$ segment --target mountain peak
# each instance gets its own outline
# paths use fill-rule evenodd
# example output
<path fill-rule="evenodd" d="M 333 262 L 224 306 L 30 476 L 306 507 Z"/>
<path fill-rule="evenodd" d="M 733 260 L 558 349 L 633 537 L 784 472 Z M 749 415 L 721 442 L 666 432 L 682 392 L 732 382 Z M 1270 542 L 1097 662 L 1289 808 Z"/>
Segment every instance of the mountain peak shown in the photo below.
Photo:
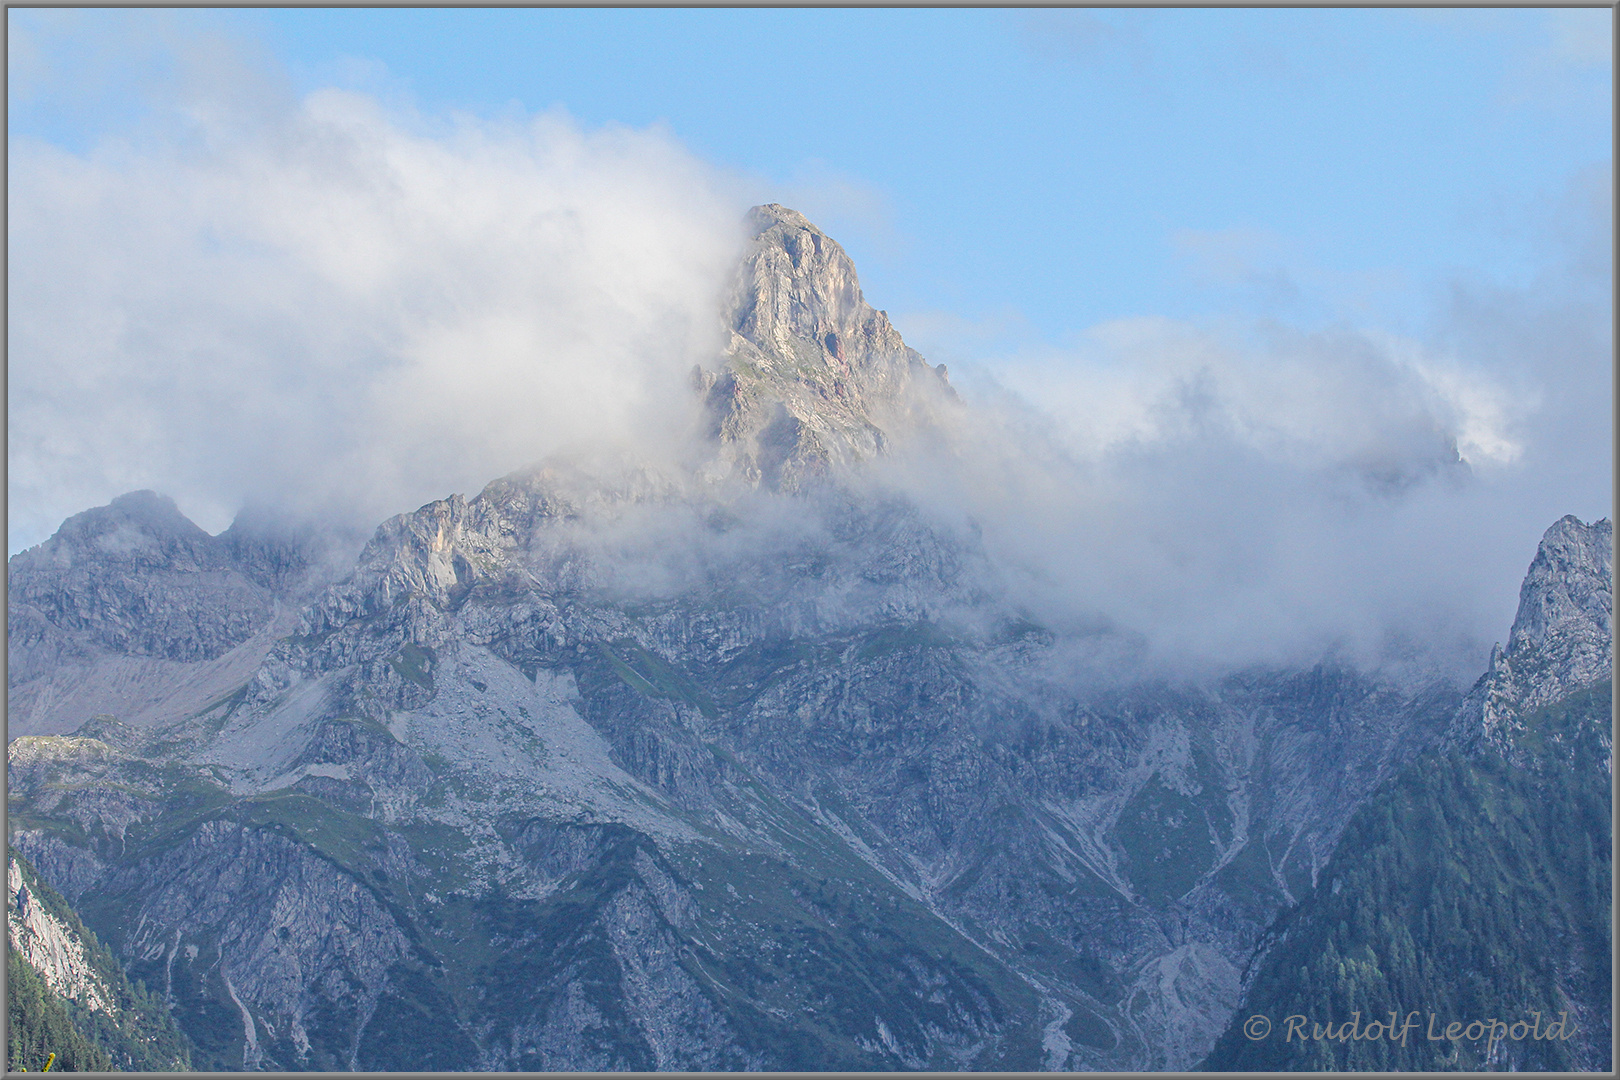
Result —
<path fill-rule="evenodd" d="M 753 235 L 757 236 L 776 224 L 784 224 L 794 228 L 801 228 L 821 233 L 801 212 L 775 203 L 769 203 L 752 207 L 748 212 L 748 219 L 754 227 Z"/>
<path fill-rule="evenodd" d="M 710 414 L 712 429 L 734 474 L 775 489 L 793 490 L 834 467 L 881 454 L 890 439 L 885 429 L 906 409 L 908 395 L 918 388 L 944 388 L 944 376 L 904 343 L 884 312 L 875 309 L 864 299 L 853 262 L 843 248 L 797 211 L 774 203 L 749 210 L 752 239 L 734 278 L 726 318 L 731 334 L 721 373 L 694 373 Z"/>
<path fill-rule="evenodd" d="M 868 368 L 881 359 L 920 357 L 907 348 L 883 312 L 871 308 L 862 294 L 853 262 L 843 248 L 798 212 L 774 203 L 749 210 L 754 236 L 735 283 L 729 322 L 736 334 L 766 352 L 846 374 Z"/>
<path fill-rule="evenodd" d="M 1566 515 L 1546 530 L 1521 588 L 1519 604 L 1506 652 L 1510 655 L 1541 648 L 1550 638 L 1564 641 L 1568 649 L 1601 644 L 1604 654 L 1612 637 L 1612 523 L 1604 518 L 1588 526 L 1572 515 Z M 1607 657 L 1582 657 L 1587 663 L 1602 659 L 1607 668 Z"/>
<path fill-rule="evenodd" d="M 1612 674 L 1612 576 L 1613 546 L 1612 523 L 1604 518 L 1589 525 L 1568 514 L 1546 530 L 1521 587 L 1519 605 L 1506 648 L 1493 648 L 1490 670 L 1476 685 L 1458 714 L 1455 733 L 1467 739 L 1481 733 L 1492 744 L 1509 749 L 1526 716 L 1564 696 L 1600 682 Z"/>
<path fill-rule="evenodd" d="M 86 510 L 67 519 L 45 543 L 18 555 L 17 559 L 68 566 L 87 558 L 94 561 L 110 557 L 127 563 L 150 566 L 165 566 L 177 560 L 185 564 L 214 562 L 215 539 L 184 515 L 172 499 L 147 489 L 119 495 L 106 505 Z"/>

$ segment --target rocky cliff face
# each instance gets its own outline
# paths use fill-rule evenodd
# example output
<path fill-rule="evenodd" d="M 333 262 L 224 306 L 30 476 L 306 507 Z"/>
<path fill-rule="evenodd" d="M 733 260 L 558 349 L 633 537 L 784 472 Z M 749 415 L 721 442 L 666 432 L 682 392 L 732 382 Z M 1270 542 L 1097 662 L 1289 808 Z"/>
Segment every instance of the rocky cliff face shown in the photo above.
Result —
<path fill-rule="evenodd" d="M 218 696 L 235 690 L 260 662 L 276 637 L 287 632 L 299 604 L 329 575 L 329 561 L 346 545 L 343 539 L 246 514 L 220 537 L 210 536 L 182 515 L 171 500 L 150 492 L 135 492 L 69 519 L 47 542 L 13 557 L 8 567 L 8 730 L 10 735 L 70 732 L 92 715 L 109 714 L 140 724 L 167 722 L 192 714 Z"/>
<path fill-rule="evenodd" d="M 62 998 L 79 1003 L 86 1009 L 111 1015 L 113 1008 L 111 990 L 86 957 L 84 945 L 68 927 L 33 899 L 16 859 L 8 860 L 8 947 L 16 952 L 42 976 L 47 986 Z"/>
<path fill-rule="evenodd" d="M 1473 688 L 1453 727 L 1452 738 L 1465 744 L 1481 738 L 1498 749 L 1509 752 L 1525 732 L 1524 719 L 1550 703 L 1611 676 L 1613 660 L 1612 633 L 1612 524 L 1606 519 L 1587 525 L 1568 515 L 1547 529 L 1522 585 L 1518 610 L 1505 649 L 1494 647 L 1488 671 Z"/>
<path fill-rule="evenodd" d="M 127 979 L 122 966 L 83 924 L 60 894 L 15 852 L 8 859 L 8 1035 L 7 1058 L 10 1070 L 40 1069 L 55 1053 L 54 1066 L 70 1071 L 117 1069 L 121 1071 L 184 1070 L 189 1062 L 185 1041 L 164 1006 Z"/>
<path fill-rule="evenodd" d="M 1352 812 L 1386 775 L 1437 738 L 1462 695 L 1324 665 L 1305 671 L 1246 671 L 1198 684 L 1100 688 L 1075 675 L 1074 656 L 1100 643 L 1062 639 L 1017 611 L 973 530 L 858 482 L 858 463 L 952 400 L 948 387 L 864 300 L 844 252 L 792 210 L 762 206 L 734 298 L 730 349 L 696 380 L 713 422 L 707 454 L 689 474 L 555 461 L 384 522 L 345 574 L 317 588 L 282 568 L 289 549 L 216 540 L 174 522 L 129 524 L 130 545 L 64 540 L 12 560 L 12 585 L 42 629 L 12 638 L 29 674 L 10 689 L 36 735 L 11 742 L 13 840 L 171 1003 L 206 1066 L 227 1068 L 637 1069 L 1184 1068 L 1204 1056 L 1237 1007 L 1241 977 L 1277 914 L 1310 893 Z M 87 635 L 90 662 L 40 648 L 49 635 Z M 61 680 L 94 668 L 98 698 L 66 694 Z M 124 549 L 168 552 L 148 567 Z"/>
<path fill-rule="evenodd" d="M 14 651 L 23 662 L 21 676 L 52 666 L 60 653 L 84 654 L 96 649 L 135 656 L 160 656 L 184 662 L 214 659 L 244 641 L 268 622 L 272 605 L 266 589 L 240 572 L 225 542 L 204 532 L 178 512 L 173 501 L 150 492 L 135 492 L 69 519 L 47 543 L 18 555 L 10 565 L 9 631 L 23 648 Z"/>
<path fill-rule="evenodd" d="M 865 302 L 852 261 L 838 244 L 795 211 L 773 204 L 751 210 L 752 242 L 740 266 L 726 317 L 732 331 L 721 370 L 693 372 L 720 450 L 717 465 L 730 475 L 774 490 L 795 491 L 841 467 L 882 454 L 890 435 L 885 429 L 916 422 L 912 414 L 950 395 L 943 367 L 934 369 L 904 343 L 885 315 Z"/>

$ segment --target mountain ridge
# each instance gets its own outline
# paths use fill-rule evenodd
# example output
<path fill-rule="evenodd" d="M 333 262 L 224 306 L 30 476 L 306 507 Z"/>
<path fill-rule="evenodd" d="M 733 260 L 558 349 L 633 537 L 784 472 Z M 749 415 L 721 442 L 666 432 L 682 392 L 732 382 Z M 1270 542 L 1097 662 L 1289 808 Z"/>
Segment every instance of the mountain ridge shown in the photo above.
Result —
<path fill-rule="evenodd" d="M 1489 669 L 1471 691 L 1450 735 L 1464 745 L 1480 738 L 1506 753 L 1525 731 L 1519 718 L 1612 674 L 1612 522 L 1603 518 L 1588 526 L 1568 514 L 1546 530 L 1521 588 L 1519 604 L 1505 650 L 1500 644 L 1493 646 Z"/>
<path fill-rule="evenodd" d="M 690 468 L 614 458 L 552 460 L 388 519 L 338 574 L 314 542 L 263 517 L 203 542 L 145 495 L 87 523 L 151 514 L 202 553 L 151 575 L 126 552 L 85 547 L 82 524 L 11 562 L 13 609 L 12 841 L 168 1002 L 205 1068 L 1178 1069 L 1198 1062 L 1226 1029 L 1275 919 L 1312 895 L 1356 809 L 1408 762 L 1439 744 L 1463 702 L 1462 689 L 1333 665 L 1230 672 L 1195 683 L 1087 684 L 1073 658 L 1108 641 L 1064 638 L 1020 611 L 976 529 L 863 480 L 863 468 L 961 402 L 865 299 L 844 251 L 796 212 L 763 206 L 730 303 L 728 349 L 692 382 L 711 422 Z M 1572 592 L 1508 647 L 1529 694 L 1589 662 L 1593 641 L 1557 628 L 1590 607 L 1577 560 L 1548 557 L 1538 582 Z M 132 627 L 130 595 L 194 617 Z M 62 577 L 57 549 L 98 552 L 79 578 Z M 1575 660 L 1531 670 L 1550 642 Z"/>

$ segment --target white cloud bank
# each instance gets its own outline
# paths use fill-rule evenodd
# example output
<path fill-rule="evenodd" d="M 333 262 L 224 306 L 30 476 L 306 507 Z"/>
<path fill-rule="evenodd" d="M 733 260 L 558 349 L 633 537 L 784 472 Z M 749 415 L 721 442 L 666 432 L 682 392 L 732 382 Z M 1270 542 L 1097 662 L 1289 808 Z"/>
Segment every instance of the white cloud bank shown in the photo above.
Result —
<path fill-rule="evenodd" d="M 245 498 L 369 521 L 469 487 L 583 439 L 654 442 L 675 421 L 687 371 L 719 349 L 719 296 L 742 240 L 741 196 L 726 175 L 698 161 L 663 130 L 582 130 L 563 114 L 502 123 L 463 117 L 433 124 L 354 93 L 327 89 L 297 101 L 268 87 L 237 87 L 181 102 L 182 125 L 135 141 L 108 139 L 82 154 L 15 137 L 10 146 L 10 523 L 12 548 L 43 539 L 67 515 L 139 486 L 167 491 L 206 526 L 222 528 Z"/>
<path fill-rule="evenodd" d="M 900 464 L 898 480 L 925 492 L 932 504 L 983 523 L 986 542 L 1020 574 L 1019 596 L 1050 625 L 1112 627 L 1135 637 L 1149 666 L 1185 672 L 1256 663 L 1298 664 L 1331 653 L 1364 665 L 1407 662 L 1463 680 L 1482 672 L 1492 641 L 1506 639 L 1521 579 L 1543 530 L 1567 512 L 1589 520 L 1613 514 L 1611 263 L 1594 246 L 1611 231 L 1606 168 L 1577 175 L 1546 211 L 1548 263 L 1535 283 L 1516 289 L 1460 280 L 1437 292 L 1434 331 L 1421 341 L 1340 323 L 1309 332 L 1269 322 L 1194 324 L 1159 318 L 1123 320 L 1095 327 L 1070 349 L 1025 349 L 978 366 L 952 356 L 953 377 L 975 408 L 959 417 L 958 444 L 934 444 Z"/>

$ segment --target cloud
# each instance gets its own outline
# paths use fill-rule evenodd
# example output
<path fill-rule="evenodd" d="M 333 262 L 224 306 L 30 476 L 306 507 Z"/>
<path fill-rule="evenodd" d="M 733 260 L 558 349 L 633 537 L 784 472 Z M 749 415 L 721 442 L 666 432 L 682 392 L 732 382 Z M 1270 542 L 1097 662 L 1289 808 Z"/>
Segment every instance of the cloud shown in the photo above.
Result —
<path fill-rule="evenodd" d="M 889 312 L 891 320 L 909 345 L 936 363 L 973 362 L 987 356 L 1015 353 L 1038 343 L 1038 334 L 1026 315 L 1013 304 L 1001 304 L 976 319 L 954 311 L 927 309 Z"/>
<path fill-rule="evenodd" d="M 1458 460 L 1478 466 L 1506 464 L 1518 457 L 1518 404 L 1487 376 L 1425 351 L 1416 342 L 1342 327 L 1307 333 L 1276 323 L 1262 323 L 1245 332 L 1157 318 L 1143 318 L 1106 323 L 1090 330 L 1086 349 L 1026 357 L 998 366 L 999 381 L 1027 400 L 1065 403 L 1055 427 L 1071 452 L 1086 460 L 1215 437 L 1303 468 L 1357 471 L 1366 479 L 1429 472 Z"/>
<path fill-rule="evenodd" d="M 362 526 L 581 444 L 610 441 L 655 458 L 679 436 L 688 370 L 719 352 L 719 298 L 741 241 L 742 182 L 696 159 L 663 129 L 582 128 L 562 112 L 498 119 L 428 116 L 349 90 L 299 96 L 214 38 L 189 40 L 143 123 L 76 149 L 13 134 L 10 146 L 10 497 L 12 549 L 44 539 L 65 516 L 139 486 L 167 491 L 207 527 L 222 528 L 245 499 L 345 517 Z M 1184 234 L 1183 252 L 1205 276 L 1247 289 L 1280 272 L 1308 305 L 1327 291 L 1332 318 L 1307 331 L 1277 321 L 1196 323 L 1153 317 L 1112 320 L 1062 348 L 1039 345 L 1015 310 L 972 323 L 950 315 L 902 317 L 968 400 L 947 438 L 902 448 L 877 474 L 949 522 L 975 522 L 1019 604 L 1077 639 L 1107 627 L 1139 645 L 1141 660 L 1174 670 L 1309 661 L 1333 649 L 1368 664 L 1402 656 L 1471 678 L 1510 623 L 1519 582 L 1542 530 L 1565 512 L 1593 519 L 1612 511 L 1611 168 L 1605 163 L 1549 195 L 1537 243 L 1560 253 L 1528 287 L 1462 278 L 1434 290 L 1434 326 L 1395 336 L 1358 323 L 1343 282 L 1311 270 L 1271 233 Z M 625 574 L 651 588 L 692 579 L 710 558 L 738 560 L 796 525 L 791 518 L 735 533 L 732 551 L 688 550 L 708 526 L 617 535 Z M 868 189 L 817 173 L 804 181 L 881 232 L 885 203 Z M 72 76 L 36 57 L 33 79 Z"/>
<path fill-rule="evenodd" d="M 245 499 L 369 521 L 486 480 L 583 440 L 668 441 L 688 370 L 719 350 L 719 298 L 739 248 L 745 196 L 734 179 L 691 156 L 667 130 L 583 129 L 562 112 L 508 120 L 418 116 L 357 93 L 326 89 L 300 99 L 220 39 L 182 41 L 185 78 L 153 104 L 155 122 L 79 152 L 15 135 L 10 146 L 10 499 L 12 548 L 43 539 L 64 516 L 138 486 L 162 489 L 209 527 L 222 527 Z"/>
<path fill-rule="evenodd" d="M 1267 313 L 1321 321 L 1350 318 L 1365 319 L 1412 289 L 1406 275 L 1393 268 L 1347 271 L 1327 266 L 1307 257 L 1296 240 L 1265 229 L 1241 226 L 1210 230 L 1180 229 L 1169 237 L 1176 260 L 1196 287 L 1217 289 L 1234 305 Z"/>
<path fill-rule="evenodd" d="M 1547 238 L 1555 247 L 1573 252 L 1562 274 L 1589 296 L 1604 296 L 1612 285 L 1614 235 L 1613 228 L 1613 175 L 1612 160 L 1584 167 L 1570 177 L 1563 191 L 1555 201 L 1545 228 Z"/>
<path fill-rule="evenodd" d="M 1277 310 L 1299 306 L 1303 293 L 1293 274 L 1283 267 L 1285 253 L 1282 238 L 1267 230 L 1238 227 L 1220 230 L 1178 230 L 1170 239 L 1177 256 L 1196 281 L 1221 288 L 1240 291 L 1264 309 Z"/>
<path fill-rule="evenodd" d="M 912 492 L 944 520 L 974 521 L 1021 603 L 1039 621 L 1083 639 L 1105 629 L 1136 646 L 1133 654 L 1105 653 L 1108 667 L 1187 675 L 1253 664 L 1300 664 L 1333 654 L 1354 663 L 1472 681 L 1512 622 L 1519 584 L 1543 530 L 1567 512 L 1589 520 L 1612 515 L 1613 385 L 1609 261 L 1596 257 L 1592 239 L 1611 235 L 1606 169 L 1582 171 L 1538 210 L 1547 269 L 1524 287 L 1461 278 L 1433 291 L 1432 330 L 1419 339 L 1340 321 L 1309 331 L 1271 321 L 1183 321 L 1152 317 L 1105 322 L 1068 347 L 1025 347 L 990 363 L 952 363 L 953 381 L 970 405 L 953 419 L 952 438 L 919 444 L 893 462 L 890 482 Z"/>
<path fill-rule="evenodd" d="M 1196 275 L 1215 284 L 1230 285 L 1246 284 L 1255 276 L 1257 263 L 1279 261 L 1285 245 L 1278 235 L 1268 230 L 1237 227 L 1223 230 L 1179 230 L 1172 236 L 1172 245 L 1180 256 L 1187 261 Z"/>

